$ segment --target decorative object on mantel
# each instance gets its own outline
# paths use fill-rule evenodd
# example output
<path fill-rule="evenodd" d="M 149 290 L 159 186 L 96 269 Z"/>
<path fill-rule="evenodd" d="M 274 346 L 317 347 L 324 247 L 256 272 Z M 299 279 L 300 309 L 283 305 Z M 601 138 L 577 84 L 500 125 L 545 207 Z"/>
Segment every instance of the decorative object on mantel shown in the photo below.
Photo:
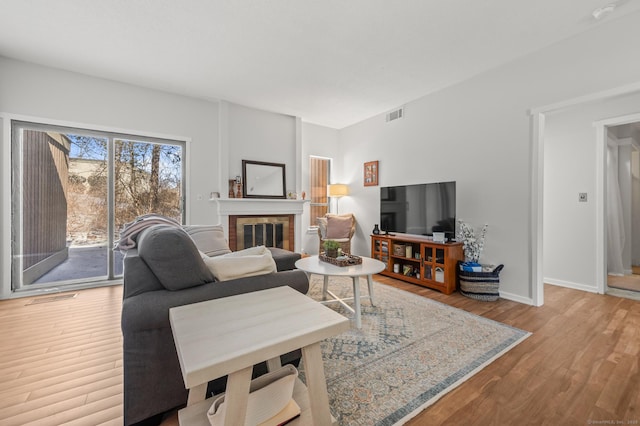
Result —
<path fill-rule="evenodd" d="M 372 161 L 370 162 L 364 162 L 364 186 L 378 186 L 379 161 Z"/>
<path fill-rule="evenodd" d="M 236 194 L 235 187 L 236 187 L 235 183 L 235 179 L 229 179 L 228 183 L 229 187 L 228 185 L 229 190 L 228 195 L 229 198 L 236 198 L 235 195 Z"/>
<path fill-rule="evenodd" d="M 337 241 L 333 240 L 326 240 L 323 244 L 325 250 L 324 255 L 327 257 L 335 258 L 338 257 L 338 249 L 340 248 L 340 244 Z"/>
<path fill-rule="evenodd" d="M 485 224 L 478 235 L 469 224 L 459 220 L 459 228 L 457 236 L 458 241 L 462 241 L 464 254 L 465 258 L 465 262 L 459 262 L 459 277 L 460 293 L 472 299 L 483 301 L 496 301 L 499 297 L 499 274 L 505 265 L 500 265 L 496 267 L 490 266 L 483 266 L 478 263 L 483 249 L 488 224 Z"/>
<path fill-rule="evenodd" d="M 236 176 L 235 181 L 235 198 L 243 198 L 243 193 L 242 180 L 240 176 Z"/>
<path fill-rule="evenodd" d="M 294 200 L 296 200 L 298 198 L 298 194 L 292 190 L 288 190 L 287 193 L 287 199 Z"/>
<path fill-rule="evenodd" d="M 263 198 L 286 199 L 286 179 L 285 164 L 264 162 L 258 161 L 242 160 L 242 178 L 244 183 L 243 194 L 245 198 Z"/>
<path fill-rule="evenodd" d="M 329 263 L 342 267 L 362 264 L 362 258 L 358 256 L 348 254 L 344 254 L 335 258 L 327 256 L 322 252 L 319 256 L 319 260 Z"/>
<path fill-rule="evenodd" d="M 306 192 L 304 191 L 303 190 L 301 194 L 302 200 L 305 200 L 306 198 Z"/>

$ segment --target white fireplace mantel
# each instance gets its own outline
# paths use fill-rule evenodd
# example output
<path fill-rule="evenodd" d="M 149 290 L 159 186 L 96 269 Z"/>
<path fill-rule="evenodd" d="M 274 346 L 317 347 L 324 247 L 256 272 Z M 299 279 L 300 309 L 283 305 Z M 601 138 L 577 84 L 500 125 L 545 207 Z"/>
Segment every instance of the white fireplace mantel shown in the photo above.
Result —
<path fill-rule="evenodd" d="M 295 252 L 301 245 L 302 239 L 302 232 L 301 215 L 303 214 L 304 204 L 310 202 L 307 200 L 273 199 L 241 198 L 210 199 L 216 204 L 217 212 L 220 222 L 224 228 L 224 232 L 227 240 L 229 236 L 229 216 L 240 215 L 260 216 L 263 215 L 278 215 L 282 214 L 295 215 Z"/>
<path fill-rule="evenodd" d="M 269 215 L 278 214 L 288 214 L 301 215 L 303 211 L 304 202 L 309 202 L 309 200 L 270 199 L 236 198 L 237 199 L 230 198 L 228 199 L 212 199 L 217 205 L 218 214 L 221 216 L 238 215 L 256 215 L 265 214 Z"/>

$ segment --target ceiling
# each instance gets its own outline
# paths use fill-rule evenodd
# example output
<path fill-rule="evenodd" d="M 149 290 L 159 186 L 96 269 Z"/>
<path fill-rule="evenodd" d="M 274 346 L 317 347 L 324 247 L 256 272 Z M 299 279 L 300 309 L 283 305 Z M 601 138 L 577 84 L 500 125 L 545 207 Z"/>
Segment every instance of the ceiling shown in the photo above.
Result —
<path fill-rule="evenodd" d="M 607 0 L 404 0 L 400 1 L 360 0 L 145 0 L 0 0 L 0 55 L 21 60 L 175 93 L 211 100 L 221 99 L 247 106 L 301 117 L 305 121 L 335 128 L 342 128 L 451 85 L 619 17 L 640 10 L 640 0 L 620 0 L 612 13 L 596 21 L 591 11 L 607 4 Z"/>

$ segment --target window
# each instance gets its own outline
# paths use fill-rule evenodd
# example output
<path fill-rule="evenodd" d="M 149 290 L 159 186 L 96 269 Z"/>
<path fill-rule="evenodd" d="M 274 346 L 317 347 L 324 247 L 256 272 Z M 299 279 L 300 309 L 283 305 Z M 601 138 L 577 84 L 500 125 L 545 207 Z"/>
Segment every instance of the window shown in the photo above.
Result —
<path fill-rule="evenodd" d="M 112 280 L 122 275 L 122 254 L 112 249 L 124 224 L 143 214 L 158 213 L 184 222 L 184 142 L 32 123 L 12 121 L 12 288 L 16 289 Z"/>
<path fill-rule="evenodd" d="M 327 191 L 327 185 L 329 184 L 330 168 L 331 159 L 312 156 L 310 158 L 310 186 L 311 190 L 310 199 L 310 226 L 317 226 L 316 218 L 324 216 L 329 210 L 329 203 Z"/>

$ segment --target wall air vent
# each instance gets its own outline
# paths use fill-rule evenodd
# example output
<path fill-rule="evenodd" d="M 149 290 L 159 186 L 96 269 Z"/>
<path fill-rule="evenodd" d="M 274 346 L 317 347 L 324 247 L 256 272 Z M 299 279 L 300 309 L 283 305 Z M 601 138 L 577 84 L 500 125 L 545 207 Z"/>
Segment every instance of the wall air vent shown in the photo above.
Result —
<path fill-rule="evenodd" d="M 398 108 L 400 109 L 394 110 L 386 114 L 386 122 L 388 122 L 403 118 L 403 108 Z"/>

